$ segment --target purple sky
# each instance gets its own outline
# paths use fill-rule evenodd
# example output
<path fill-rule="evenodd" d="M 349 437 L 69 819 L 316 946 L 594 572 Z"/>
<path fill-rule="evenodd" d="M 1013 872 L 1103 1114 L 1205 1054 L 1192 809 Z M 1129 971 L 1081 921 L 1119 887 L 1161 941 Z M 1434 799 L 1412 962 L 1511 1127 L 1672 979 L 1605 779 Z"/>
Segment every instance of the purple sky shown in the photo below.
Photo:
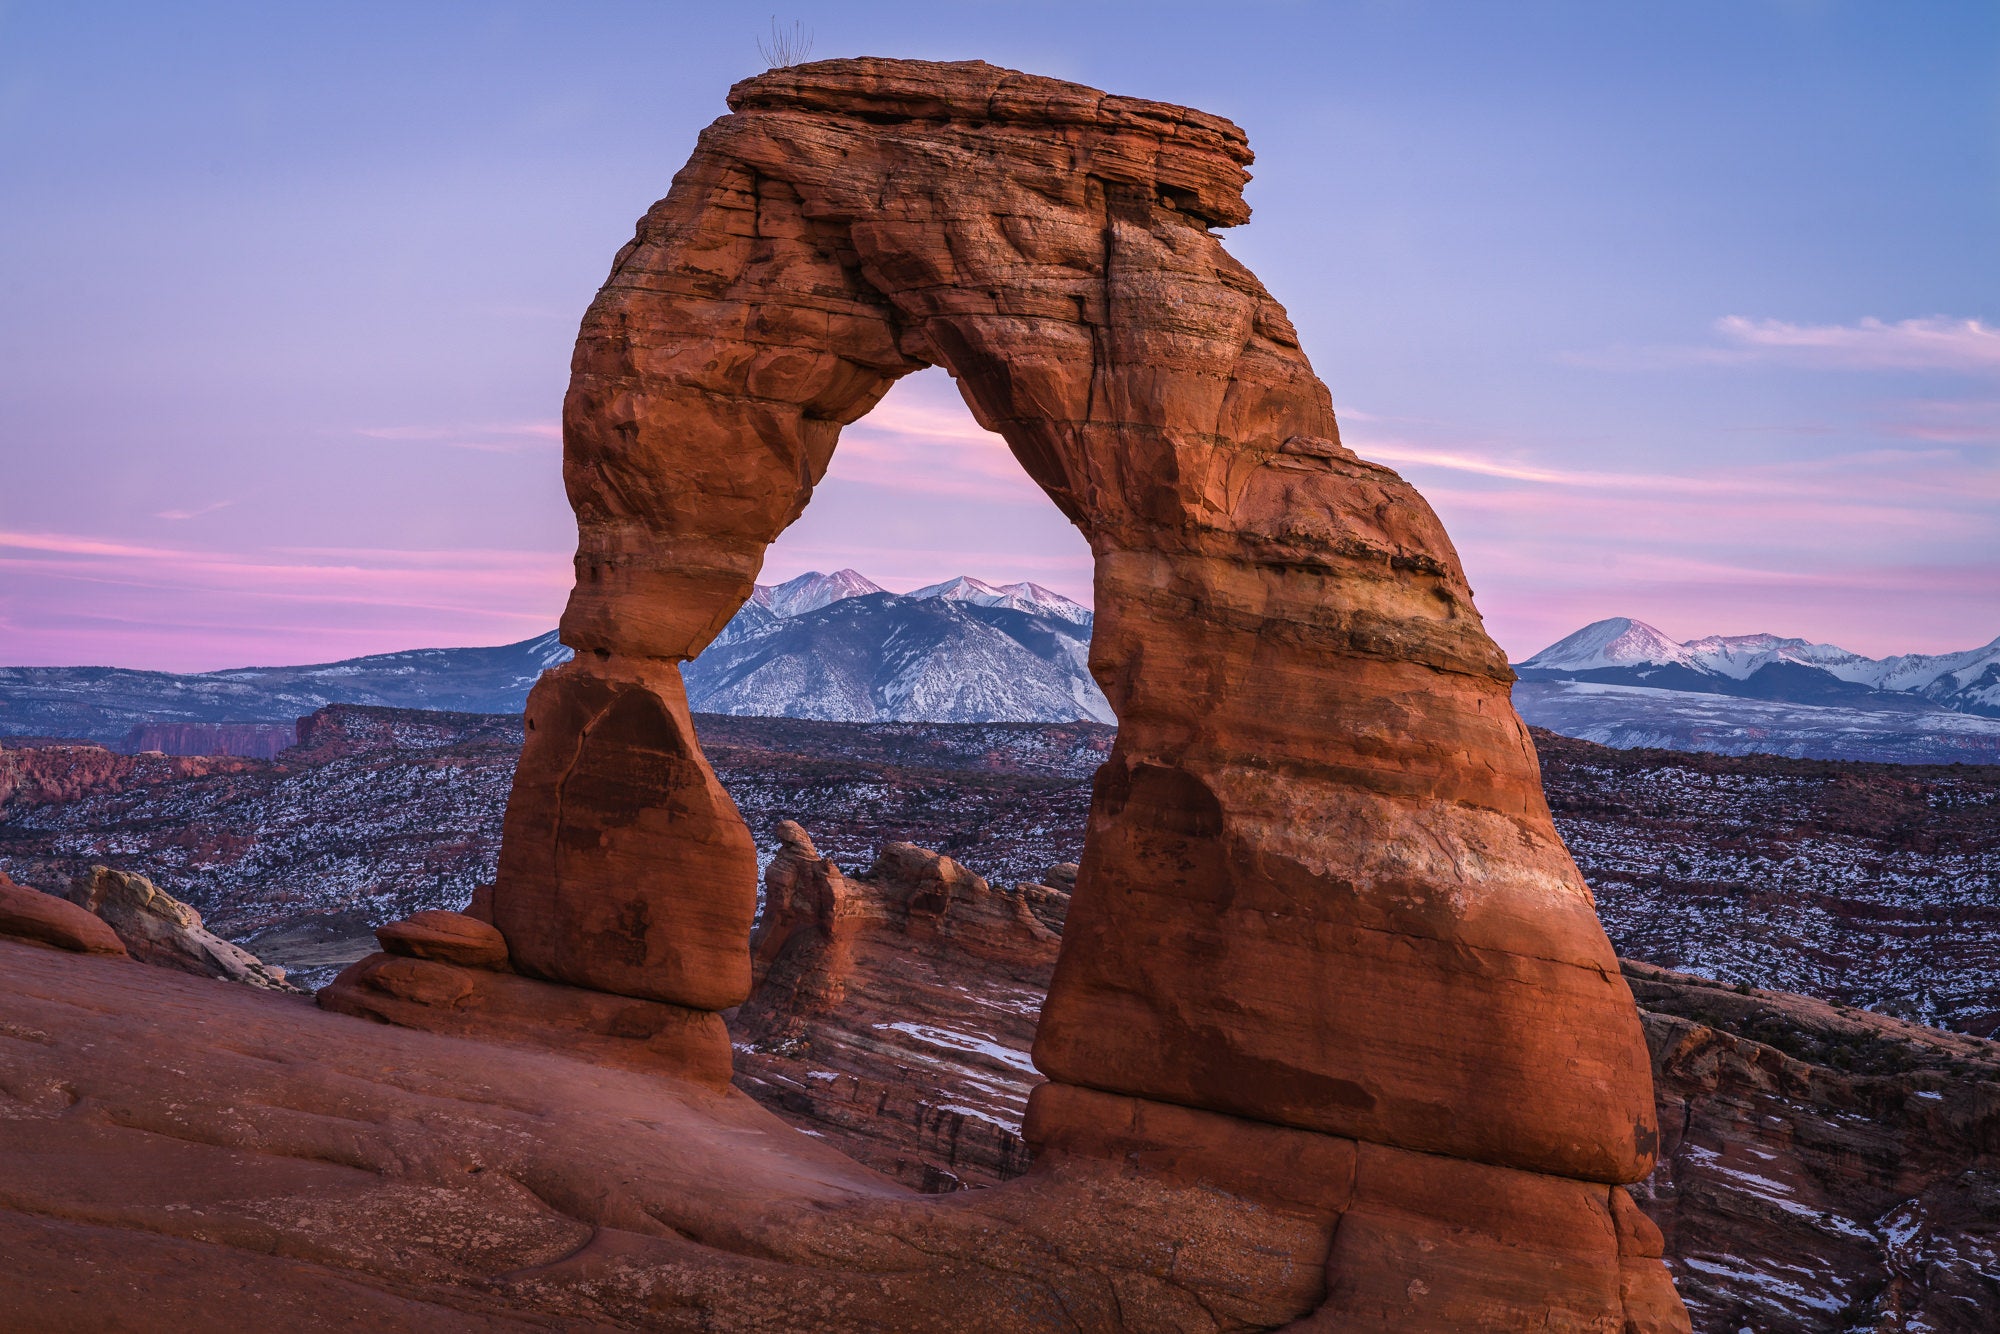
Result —
<path fill-rule="evenodd" d="M 1213 5 L 795 5 L 820 54 L 973 57 L 1228 114 L 1258 149 L 1251 224 L 1224 235 L 1290 310 L 1356 449 L 1409 475 L 1444 516 L 1496 638 L 1517 659 L 1593 618 L 1635 615 L 1678 637 L 1771 629 L 1874 653 L 1971 647 L 2000 634 L 2000 15 L 1991 4 L 1732 3 L 1670 6 L 1242 3 Z M 524 638 L 554 623 L 570 578 L 556 420 L 575 323 L 636 216 L 661 193 L 733 80 L 756 71 L 766 8 L 607 4 L 0 7 L 0 451 L 0 662 L 202 669 Z M 765 579 L 849 565 L 896 589 L 963 573 L 1090 593 L 1084 545 L 933 371 L 907 380 L 845 438 L 816 503 L 771 552 Z"/>

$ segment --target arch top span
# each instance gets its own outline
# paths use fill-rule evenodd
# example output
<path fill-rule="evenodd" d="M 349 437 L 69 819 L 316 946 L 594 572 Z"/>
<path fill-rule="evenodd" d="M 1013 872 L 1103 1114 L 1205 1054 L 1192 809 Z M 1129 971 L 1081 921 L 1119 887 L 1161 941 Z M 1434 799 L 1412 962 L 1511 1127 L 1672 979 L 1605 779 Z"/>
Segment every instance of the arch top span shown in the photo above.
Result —
<path fill-rule="evenodd" d="M 1247 221 L 1245 136 L 1223 118 L 973 63 L 841 60 L 782 69 L 739 83 L 664 198 L 648 210 L 583 320 L 564 409 L 565 482 L 578 519 L 577 582 L 561 627 L 577 657 L 535 686 L 492 907 L 518 967 L 547 979 L 709 1011 L 744 999 L 757 865 L 751 839 L 696 743 L 677 666 L 711 641 L 750 593 L 767 545 L 803 511 L 839 439 L 904 373 L 938 364 L 1093 548 L 1097 616 L 1090 666 L 1121 720 L 1114 752 L 1096 778 L 1082 873 L 1034 1057 L 1048 1077 L 1029 1125 L 1043 1145 L 1110 1145 L 1132 1099 L 1596 1187 L 1643 1177 L 1655 1139 L 1645 1046 L 1618 966 L 1543 802 L 1533 748 L 1509 701 L 1510 670 L 1481 624 L 1456 554 L 1431 509 L 1400 476 L 1351 453 L 1285 311 L 1211 230 Z"/>

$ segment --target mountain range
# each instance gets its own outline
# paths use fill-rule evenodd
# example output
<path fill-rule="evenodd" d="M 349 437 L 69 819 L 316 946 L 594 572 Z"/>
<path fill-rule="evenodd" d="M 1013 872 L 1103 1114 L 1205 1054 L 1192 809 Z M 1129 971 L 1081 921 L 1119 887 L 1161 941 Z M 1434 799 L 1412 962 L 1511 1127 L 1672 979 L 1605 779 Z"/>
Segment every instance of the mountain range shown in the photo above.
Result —
<path fill-rule="evenodd" d="M 1875 659 L 1834 646 L 1768 634 L 1705 637 L 1681 643 L 1640 620 L 1613 618 L 1590 624 L 1518 664 L 1514 701 L 1525 720 L 1561 733 L 1619 747 L 1644 746 L 1734 754 L 1767 753 L 1809 758 L 1935 762 L 2000 763 L 2000 639 L 1976 649 L 1940 655 L 1908 654 Z"/>
<path fill-rule="evenodd" d="M 1522 680 L 1592 681 L 1805 703 L 1839 702 L 1872 708 L 1937 708 L 2000 718 L 2000 637 L 1981 648 L 1940 655 L 1910 654 L 1874 659 L 1834 646 L 1768 634 L 1713 636 L 1678 643 L 1647 623 L 1627 618 L 1611 618 L 1588 625 L 1515 666 Z"/>
<path fill-rule="evenodd" d="M 696 711 L 848 721 L 1110 721 L 1113 713 L 1086 669 L 1092 611 L 1032 582 L 995 585 L 964 576 L 902 595 L 891 594 L 852 569 L 760 586 L 700 659 L 685 668 L 690 700 Z M 572 653 L 553 632 L 499 647 L 421 649 L 304 666 L 248 667 L 188 675 L 105 667 L 0 667 L 0 736 L 72 737 L 141 748 L 170 744 L 175 751 L 225 745 L 221 724 L 285 724 L 332 703 L 489 713 L 518 713 L 540 672 L 568 660 Z"/>
<path fill-rule="evenodd" d="M 1871 658 L 1838 647 L 1770 634 L 1711 636 L 1680 643 L 1643 621 L 1616 617 L 1586 626 L 1517 664 L 1514 702 L 1527 722 L 1611 746 L 1909 763 L 2000 763 L 2000 641 L 1959 653 Z M 897 595 L 850 568 L 760 586 L 702 655 L 683 669 L 696 712 L 847 722 L 1116 722 L 1088 667 L 1092 610 L 1032 582 L 993 585 L 967 575 Z M 140 750 L 268 755 L 288 744 L 291 722 L 331 703 L 505 714 L 518 713 L 539 673 L 571 656 L 554 631 L 504 647 L 413 650 L 306 666 L 243 668 L 188 675 L 109 668 L 0 668 L 0 737 L 74 737 Z"/>

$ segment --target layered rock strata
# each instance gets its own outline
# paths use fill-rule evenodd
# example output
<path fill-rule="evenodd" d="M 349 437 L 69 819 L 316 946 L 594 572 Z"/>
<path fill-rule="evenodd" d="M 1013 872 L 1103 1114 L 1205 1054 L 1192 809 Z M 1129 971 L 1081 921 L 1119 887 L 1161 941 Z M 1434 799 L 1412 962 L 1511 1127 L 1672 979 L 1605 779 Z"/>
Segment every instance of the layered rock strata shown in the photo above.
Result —
<path fill-rule="evenodd" d="M 561 630 L 576 655 L 534 688 L 490 911 L 519 975 L 583 991 L 714 1014 L 748 997 L 756 859 L 747 831 L 696 742 L 679 673 L 748 598 L 766 546 L 804 509 L 838 439 L 902 374 L 938 364 L 1091 545 L 1097 564 L 1091 669 L 1121 719 L 1116 745 L 1098 776 L 1069 924 L 1033 1050 L 1049 1085 L 1030 1124 L 1053 1161 L 1110 1160 L 1132 1122 L 1201 1125 L 1204 1180 L 1252 1191 L 1268 1135 L 1291 1136 L 1319 1182 L 1287 1181 L 1282 1200 L 1346 1218 L 1325 1265 L 1325 1319 L 1352 1328 L 1450 1324 L 1678 1327 L 1683 1321 L 1649 1241 L 1621 1226 L 1617 1185 L 1645 1177 L 1657 1142 L 1644 1046 L 1618 966 L 1543 803 L 1532 745 L 1507 699 L 1511 673 L 1481 625 L 1450 541 L 1411 486 L 1342 447 L 1332 409 L 1282 309 L 1211 230 L 1244 222 L 1245 138 L 1221 118 L 983 66 L 859 59 L 781 69 L 743 83 L 625 250 L 583 322 L 565 406 L 565 479 L 578 522 L 577 582 Z"/>
<path fill-rule="evenodd" d="M 1069 895 L 1043 885 L 993 886 L 951 859 L 907 843 L 885 843 L 868 872 L 850 877 L 818 853 L 804 829 L 789 821 L 778 826 L 782 845 L 765 874 L 765 906 L 752 941 L 754 991 L 729 1022 L 736 1049 L 735 1083 L 763 1103 L 818 1133 L 863 1163 L 920 1190 L 935 1192 L 995 1184 L 1028 1170 L 1028 1148 L 1018 1134 L 1034 1073 L 1028 1057 L 1041 1001 L 1054 968 Z"/>
<path fill-rule="evenodd" d="M 1723 985 L 1628 960 L 1625 966 L 1640 1003 L 1655 1067 L 1664 1142 L 1659 1167 L 1634 1193 L 1665 1233 L 1669 1259 L 1699 1330 L 1730 1334 L 1746 1327 L 1770 1334 L 1843 1334 L 1857 1330 L 1976 1334 L 1993 1328 L 2000 1305 L 2000 1044 L 1786 993 Z"/>

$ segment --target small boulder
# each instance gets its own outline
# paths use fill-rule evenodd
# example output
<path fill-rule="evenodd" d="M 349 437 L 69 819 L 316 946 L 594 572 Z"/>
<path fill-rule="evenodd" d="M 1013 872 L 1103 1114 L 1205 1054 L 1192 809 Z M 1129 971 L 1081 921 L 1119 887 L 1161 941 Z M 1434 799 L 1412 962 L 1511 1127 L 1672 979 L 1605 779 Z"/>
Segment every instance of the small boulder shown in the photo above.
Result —
<path fill-rule="evenodd" d="M 509 955 L 506 939 L 493 925 L 466 914 L 443 911 L 419 911 L 408 918 L 376 928 L 375 935 L 383 950 L 391 955 L 449 963 L 475 968 L 497 970 L 506 969 Z"/>
<path fill-rule="evenodd" d="M 88 911 L 61 898 L 21 885 L 0 873 L 0 935 L 47 947 L 80 953 L 125 956 L 128 952 L 119 937 L 107 924 Z"/>

